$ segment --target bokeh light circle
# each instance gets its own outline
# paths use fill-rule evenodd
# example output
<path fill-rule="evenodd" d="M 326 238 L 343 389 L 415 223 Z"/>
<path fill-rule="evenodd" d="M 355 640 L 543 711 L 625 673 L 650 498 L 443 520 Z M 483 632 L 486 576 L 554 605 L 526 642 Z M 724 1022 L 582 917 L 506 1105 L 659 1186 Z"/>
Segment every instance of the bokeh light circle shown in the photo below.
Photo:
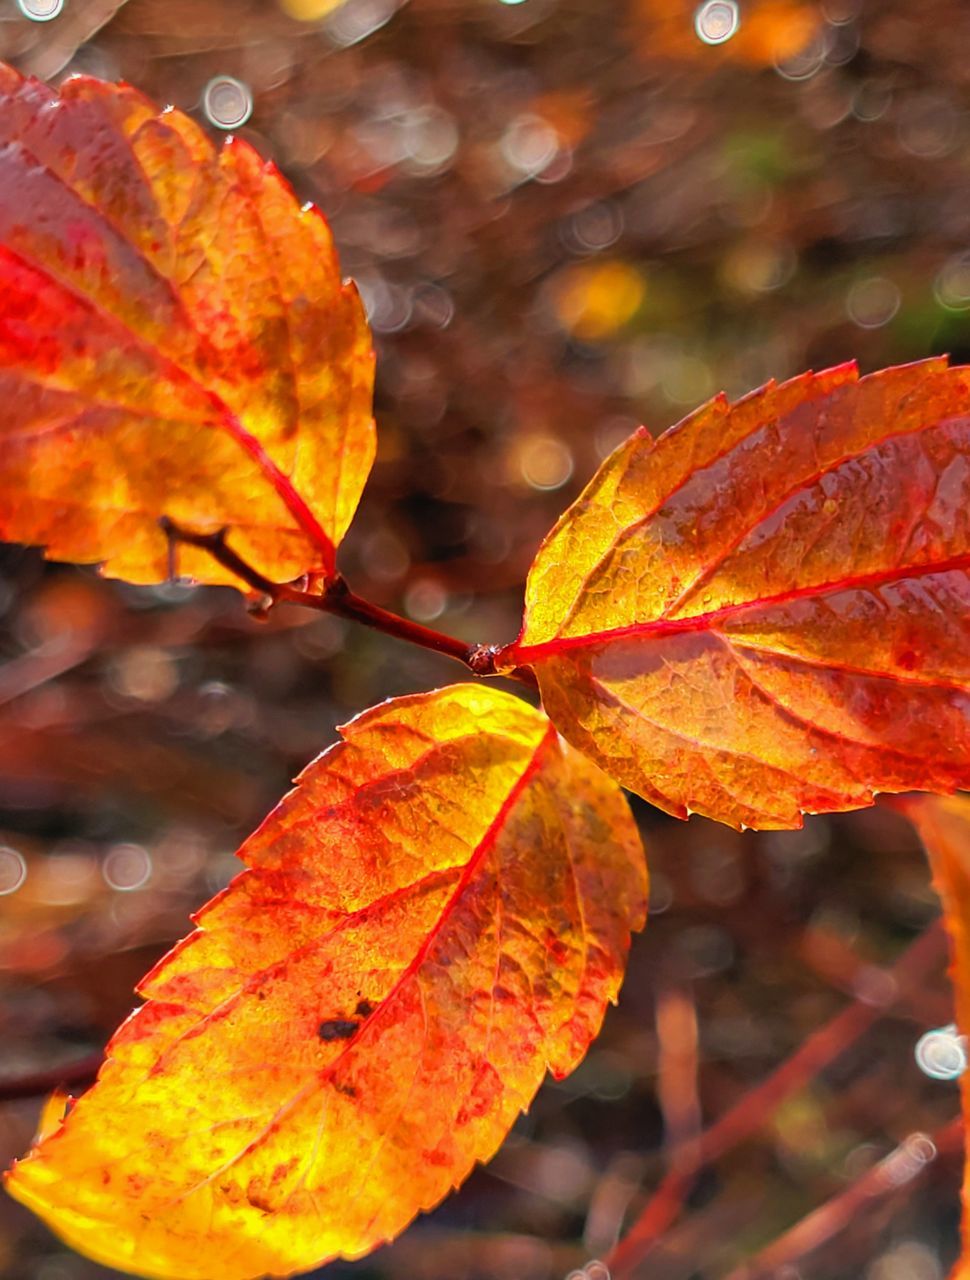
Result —
<path fill-rule="evenodd" d="M 0 846 L 0 896 L 5 896 L 16 892 L 25 882 L 27 874 L 27 867 L 26 862 L 22 855 L 16 850 L 7 846 Z"/>
<path fill-rule="evenodd" d="M 737 33 L 740 25 L 740 9 L 736 0 L 705 0 L 695 12 L 694 27 L 698 37 L 704 44 L 713 45 L 725 43 Z"/>
<path fill-rule="evenodd" d="M 894 282 L 883 276 L 867 276 L 854 282 L 847 295 L 846 310 L 849 317 L 855 324 L 864 329 L 877 329 L 890 322 L 898 312 L 901 302 L 900 290 Z"/>
<path fill-rule="evenodd" d="M 150 879 L 152 868 L 151 856 L 142 846 L 129 843 L 121 843 L 112 846 L 104 856 L 101 869 L 103 878 L 109 887 L 121 892 L 130 892 L 144 887 Z"/>
<path fill-rule="evenodd" d="M 934 285 L 934 294 L 939 304 L 948 310 L 960 312 L 970 310 L 970 253 L 960 253 L 950 258 L 938 272 Z"/>
<path fill-rule="evenodd" d="M 224 75 L 212 78 L 206 86 L 203 95 L 203 109 L 208 120 L 218 128 L 229 130 L 241 127 L 251 116 L 253 108 L 253 96 L 248 86 L 234 77 Z"/>
<path fill-rule="evenodd" d="M 967 1068 L 967 1054 L 965 1038 L 959 1035 L 956 1025 L 951 1024 L 929 1031 L 920 1038 L 915 1047 L 915 1058 L 920 1070 L 930 1078 L 940 1080 L 954 1080 L 959 1078 Z"/>
<path fill-rule="evenodd" d="M 65 0 L 17 0 L 18 6 L 25 17 L 35 22 L 46 22 L 58 17 L 64 9 Z"/>

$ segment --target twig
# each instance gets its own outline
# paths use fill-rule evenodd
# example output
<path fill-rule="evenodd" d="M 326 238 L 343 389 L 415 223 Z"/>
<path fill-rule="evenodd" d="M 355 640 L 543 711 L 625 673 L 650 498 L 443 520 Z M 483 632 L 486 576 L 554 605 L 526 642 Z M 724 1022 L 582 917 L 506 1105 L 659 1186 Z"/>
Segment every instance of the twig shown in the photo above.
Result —
<path fill-rule="evenodd" d="M 847 1227 L 861 1210 L 877 1199 L 911 1186 L 939 1157 L 957 1153 L 963 1145 L 963 1117 L 957 1116 L 931 1136 L 918 1133 L 912 1134 L 850 1186 L 811 1212 L 754 1257 L 731 1272 L 726 1280 L 767 1280 L 780 1274 L 783 1268 L 817 1249 Z"/>
<path fill-rule="evenodd" d="M 353 593 L 343 578 L 337 575 L 327 580 L 319 592 L 307 591 L 290 585 L 272 582 L 245 561 L 227 543 L 228 530 L 224 528 L 210 534 L 200 534 L 181 527 L 168 517 L 162 517 L 159 523 L 169 542 L 174 573 L 174 552 L 179 543 L 205 550 L 216 561 L 265 599 L 262 611 L 278 603 L 296 604 L 356 622 L 386 634 L 455 659 L 479 676 L 497 675 L 496 656 L 502 651 L 500 646 L 468 643 L 390 612 Z M 500 673 L 535 687 L 535 677 L 527 667 L 501 671 Z"/>
<path fill-rule="evenodd" d="M 33 651 L 7 662 L 0 673 L 0 707 L 41 687 L 47 682 L 63 675 L 85 662 L 94 651 L 93 636 L 89 633 L 83 633 L 79 636 L 69 634 L 66 638 L 45 643 Z"/>
<path fill-rule="evenodd" d="M 888 971 L 894 996 L 883 1005 L 859 998 L 807 1038 L 799 1049 L 695 1140 L 687 1142 L 671 1161 L 671 1167 L 626 1235 L 606 1259 L 612 1275 L 618 1280 L 628 1275 L 651 1250 L 678 1215 L 698 1173 L 765 1124 L 784 1099 L 805 1085 L 861 1036 L 880 1017 L 903 996 L 905 988 L 918 982 L 940 962 L 944 953 L 944 933 L 938 921 L 922 932 Z"/>
<path fill-rule="evenodd" d="M 665 1145 L 671 1149 L 671 1164 L 678 1167 L 682 1156 L 701 1132 L 701 1110 L 697 1087 L 698 1067 L 698 1028 L 695 1002 L 689 987 L 672 984 L 660 989 L 657 996 L 655 1022 L 658 1045 L 658 1070 L 657 1093 L 664 1124 Z"/>

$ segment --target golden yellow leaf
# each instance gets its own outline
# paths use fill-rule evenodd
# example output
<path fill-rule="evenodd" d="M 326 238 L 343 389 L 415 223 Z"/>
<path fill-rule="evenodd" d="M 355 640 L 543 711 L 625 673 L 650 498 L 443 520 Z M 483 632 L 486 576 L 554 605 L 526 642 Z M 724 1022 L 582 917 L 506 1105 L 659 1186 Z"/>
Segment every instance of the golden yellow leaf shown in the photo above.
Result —
<path fill-rule="evenodd" d="M 198 929 L 163 960 L 140 987 L 148 1002 L 118 1030 L 95 1087 L 78 1101 L 61 1127 L 11 1170 L 7 1187 L 75 1247 L 100 1261 L 144 1276 L 231 1280 L 303 1270 L 335 1256 L 357 1257 L 396 1234 L 492 1154 L 549 1069 L 563 1075 L 579 1062 L 620 984 L 631 929 L 642 926 L 646 884 L 642 848 L 623 793 L 591 764 L 562 743 L 543 714 L 488 686 L 461 685 L 383 704 L 353 721 L 239 851 L 248 869 L 197 915 Z"/>

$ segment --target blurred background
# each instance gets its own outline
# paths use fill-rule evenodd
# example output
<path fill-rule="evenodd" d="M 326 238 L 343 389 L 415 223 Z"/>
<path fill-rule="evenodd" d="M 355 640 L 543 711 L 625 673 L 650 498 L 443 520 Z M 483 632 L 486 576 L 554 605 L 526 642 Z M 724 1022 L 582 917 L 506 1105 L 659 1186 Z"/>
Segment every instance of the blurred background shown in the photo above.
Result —
<path fill-rule="evenodd" d="M 941 352 L 970 358 L 970 4 L 954 0 L 346 0 L 0 0 L 0 58 L 52 82 L 79 72 L 128 81 L 222 133 L 242 132 L 331 220 L 345 272 L 357 278 L 377 341 L 379 457 L 341 557 L 356 591 L 468 640 L 506 642 L 517 633 L 523 578 L 542 535 L 607 454 L 640 422 L 659 432 L 721 388 L 736 396 L 767 380 L 856 358 L 865 370 Z M 680 825 L 638 803 L 653 876 L 651 923 L 635 944 L 625 990 L 586 1062 L 572 1078 L 546 1087 L 493 1163 L 395 1244 L 360 1262 L 326 1269 L 337 1280 L 607 1280 L 602 1260 L 646 1207 L 645 1248 L 611 1260 L 612 1272 L 659 1280 L 776 1275 L 784 1280 L 942 1280 L 958 1250 L 959 1098 L 946 1037 L 917 1064 L 916 1041 L 953 1017 L 935 899 L 916 836 L 890 809 L 810 822 L 797 834 L 738 834 L 697 818 Z M 260 626 L 231 590 L 135 589 L 4 547 L 0 568 L 0 1083 L 87 1060 L 131 1007 L 133 983 L 187 928 L 187 916 L 239 869 L 232 851 L 345 719 L 382 698 L 463 678 L 459 666 L 332 620 L 283 610 Z M 17 1204 L 0 1201 L 0 1276 L 5 1280 L 90 1280 L 115 1274 L 71 1254 Z M 5 1163 L 29 1145 L 41 1099 L 0 1104 L 0 1157 Z M 684 1163 L 684 1143 L 726 1113 L 738 1120 L 701 1170 Z M 750 1092 L 780 1068 L 782 1085 L 772 1097 Z"/>

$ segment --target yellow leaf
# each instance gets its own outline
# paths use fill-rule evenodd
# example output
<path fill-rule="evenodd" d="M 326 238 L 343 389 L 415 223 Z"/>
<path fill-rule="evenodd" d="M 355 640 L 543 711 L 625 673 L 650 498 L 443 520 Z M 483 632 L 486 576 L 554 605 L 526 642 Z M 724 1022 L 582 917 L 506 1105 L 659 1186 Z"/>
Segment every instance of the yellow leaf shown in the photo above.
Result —
<path fill-rule="evenodd" d="M 641 844 L 622 792 L 590 763 L 564 745 L 541 713 L 490 687 L 463 685 L 389 702 L 364 714 L 343 729 L 344 741 L 318 759 L 239 852 L 248 869 L 197 915 L 199 929 L 171 952 L 141 985 L 148 1002 L 118 1030 L 95 1087 L 78 1101 L 61 1128 L 12 1169 L 7 1187 L 82 1253 L 135 1274 L 184 1280 L 234 1280 L 306 1269 L 336 1256 L 357 1257 L 393 1236 L 491 1156 L 549 1069 L 562 1076 L 579 1062 L 620 984 L 631 929 L 642 926 L 646 885 Z"/>

